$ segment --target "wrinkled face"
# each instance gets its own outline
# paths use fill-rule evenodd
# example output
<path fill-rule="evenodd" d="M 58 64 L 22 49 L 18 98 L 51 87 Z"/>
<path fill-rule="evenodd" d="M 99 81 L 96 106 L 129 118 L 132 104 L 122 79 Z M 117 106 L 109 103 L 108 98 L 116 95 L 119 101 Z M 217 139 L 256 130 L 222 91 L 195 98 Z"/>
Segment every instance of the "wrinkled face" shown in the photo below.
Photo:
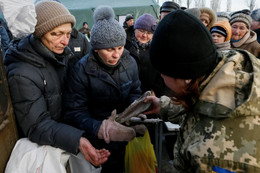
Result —
<path fill-rule="evenodd" d="M 149 42 L 152 38 L 153 37 L 153 33 L 150 32 L 145 30 L 139 29 L 135 29 L 135 36 L 137 40 L 141 43 L 145 43 Z"/>
<path fill-rule="evenodd" d="M 214 43 L 221 43 L 225 42 L 225 37 L 222 35 L 218 33 L 214 32 L 211 34 L 213 39 Z"/>
<path fill-rule="evenodd" d="M 206 26 L 208 26 L 210 22 L 210 18 L 209 14 L 205 13 L 203 13 L 200 15 L 200 19 L 202 23 Z"/>
<path fill-rule="evenodd" d="M 258 21 L 252 20 L 251 30 L 255 30 L 260 28 L 260 22 Z"/>
<path fill-rule="evenodd" d="M 161 74 L 161 75 L 164 80 L 164 82 L 169 89 L 171 89 L 171 90 L 174 94 L 176 96 L 181 95 L 184 90 L 184 88 L 185 88 L 187 84 L 186 84 L 184 79 L 178 79 L 171 77 Z"/>
<path fill-rule="evenodd" d="M 116 65 L 122 54 L 124 49 L 124 46 L 119 46 L 121 47 L 117 47 L 105 49 L 95 50 L 95 52 L 97 52 L 99 56 L 104 63 L 108 65 Z"/>
<path fill-rule="evenodd" d="M 55 28 L 44 35 L 40 38 L 43 44 L 51 51 L 57 54 L 62 54 L 65 48 L 68 44 L 69 43 L 70 35 L 72 27 L 71 23 L 65 23 L 67 24 L 63 24 Z"/>
<path fill-rule="evenodd" d="M 159 17 L 161 21 L 167 14 L 171 13 L 169 12 L 161 12 Z"/>
<path fill-rule="evenodd" d="M 128 26 L 129 27 L 134 25 L 134 19 L 129 19 L 131 20 L 126 21 L 126 23 Z"/>
<path fill-rule="evenodd" d="M 242 22 L 236 22 L 231 25 L 232 33 L 232 40 L 238 40 L 240 39 L 247 33 L 248 29 L 246 24 Z"/>

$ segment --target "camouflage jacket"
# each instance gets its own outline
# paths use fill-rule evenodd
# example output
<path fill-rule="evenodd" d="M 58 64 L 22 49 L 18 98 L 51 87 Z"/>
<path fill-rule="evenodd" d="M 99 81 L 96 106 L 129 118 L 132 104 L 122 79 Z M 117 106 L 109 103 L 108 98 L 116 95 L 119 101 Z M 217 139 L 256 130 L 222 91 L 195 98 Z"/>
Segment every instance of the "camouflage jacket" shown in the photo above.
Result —
<path fill-rule="evenodd" d="M 174 164 L 175 172 L 191 173 L 198 172 L 215 172 L 211 169 L 215 166 L 235 172 L 243 173 L 260 172 L 260 96 L 260 61 L 251 54 L 245 51 L 239 50 L 229 50 L 221 53 L 219 62 L 215 69 L 201 85 L 202 92 L 199 99 L 191 110 L 185 114 L 177 141 L 174 148 Z M 170 104 L 170 99 L 165 97 L 161 97 L 162 107 L 161 114 L 165 114 L 166 110 L 170 113 L 176 115 L 180 108 Z"/>

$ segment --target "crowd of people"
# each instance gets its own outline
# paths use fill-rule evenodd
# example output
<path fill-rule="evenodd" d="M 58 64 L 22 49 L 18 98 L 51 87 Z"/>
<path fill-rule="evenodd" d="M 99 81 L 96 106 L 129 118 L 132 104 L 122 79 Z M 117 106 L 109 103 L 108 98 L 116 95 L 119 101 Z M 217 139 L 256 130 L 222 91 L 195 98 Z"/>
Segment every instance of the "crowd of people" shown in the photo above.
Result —
<path fill-rule="evenodd" d="M 95 9 L 93 15 L 94 24 L 90 30 L 87 21 L 79 31 L 75 27 L 76 19 L 60 1 L 40 1 L 35 6 L 37 22 L 34 32 L 23 38 L 11 39 L 4 27 L 0 24 L 1 51 L 3 55 L 5 68 L 20 138 L 17 142 L 6 168 L 6 173 L 19 172 L 37 172 L 40 168 L 44 172 L 66 172 L 66 166 L 69 162 L 71 173 L 85 172 L 120 173 L 125 172 L 124 157 L 126 144 L 137 136 L 143 136 L 145 130 L 153 131 L 141 124 L 133 126 L 116 122 L 115 118 L 146 91 L 152 91 L 152 96 L 147 96 L 144 102 L 152 102 L 150 108 L 143 113 L 149 117 L 156 116 L 166 121 L 177 123 L 181 126 L 174 148 L 173 172 L 187 173 L 200 172 L 260 172 L 260 138 L 258 134 L 260 130 L 259 119 L 260 93 L 260 8 L 253 11 L 243 10 L 230 13 L 214 11 L 208 7 L 187 9 L 172 1 L 165 1 L 160 8 L 159 20 L 147 13 L 140 15 L 135 22 L 134 14 L 127 14 L 122 27 L 115 18 L 115 14 L 111 6 L 100 6 Z M 32 160 L 39 164 L 31 166 Z"/>

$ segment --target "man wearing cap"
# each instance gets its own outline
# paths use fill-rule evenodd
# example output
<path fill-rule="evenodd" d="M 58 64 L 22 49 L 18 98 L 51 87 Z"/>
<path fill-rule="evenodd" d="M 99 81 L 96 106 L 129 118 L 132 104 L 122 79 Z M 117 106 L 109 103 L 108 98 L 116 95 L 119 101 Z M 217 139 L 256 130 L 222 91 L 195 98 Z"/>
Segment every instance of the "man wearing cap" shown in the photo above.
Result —
<path fill-rule="evenodd" d="M 37 22 L 34 33 L 22 39 L 13 41 L 7 50 L 4 62 L 6 70 L 9 87 L 20 137 L 28 137 L 19 140 L 14 148 L 13 153 L 6 168 L 6 172 L 38 172 L 35 170 L 43 169 L 43 172 L 62 172 L 65 168 L 66 161 L 68 160 L 68 153 L 77 154 L 82 153 L 84 158 L 96 166 L 104 163 L 107 159 L 110 153 L 106 149 L 96 150 L 84 136 L 85 132 L 76 128 L 72 127 L 61 122 L 62 118 L 61 104 L 61 100 L 66 72 L 66 67 L 72 57 L 70 50 L 66 47 L 68 44 L 72 27 L 75 25 L 75 19 L 66 8 L 65 6 L 58 2 L 54 1 L 42 1 L 36 4 L 35 9 L 37 17 Z"/>
<path fill-rule="evenodd" d="M 176 3 L 172 1 L 165 1 L 160 8 L 160 15 L 159 17 L 161 21 L 166 15 L 172 11 L 180 9 L 180 8 L 179 4 Z"/>
<path fill-rule="evenodd" d="M 260 42 L 260 8 L 255 10 L 251 13 L 252 22 L 251 29 L 252 30 L 257 34 L 257 39 L 259 44 Z"/>

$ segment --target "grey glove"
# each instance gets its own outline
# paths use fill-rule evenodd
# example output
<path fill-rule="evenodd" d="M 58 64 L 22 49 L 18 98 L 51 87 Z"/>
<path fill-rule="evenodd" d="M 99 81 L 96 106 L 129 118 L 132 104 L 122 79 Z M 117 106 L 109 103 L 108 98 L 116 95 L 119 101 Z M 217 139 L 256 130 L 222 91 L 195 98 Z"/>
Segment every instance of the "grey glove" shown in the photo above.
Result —
<path fill-rule="evenodd" d="M 127 127 L 118 123 L 115 121 L 116 115 L 116 110 L 115 110 L 113 111 L 112 111 L 111 115 L 108 119 L 104 120 L 103 121 L 98 132 L 98 138 L 100 139 L 104 139 L 106 143 L 110 143 L 110 141 L 131 141 L 136 135 L 135 131 L 133 128 L 129 127 Z"/>
<path fill-rule="evenodd" d="M 145 125 L 144 124 L 140 124 L 138 125 L 133 126 L 131 127 L 135 130 L 136 134 L 138 134 L 142 136 L 144 135 L 147 129 Z"/>

